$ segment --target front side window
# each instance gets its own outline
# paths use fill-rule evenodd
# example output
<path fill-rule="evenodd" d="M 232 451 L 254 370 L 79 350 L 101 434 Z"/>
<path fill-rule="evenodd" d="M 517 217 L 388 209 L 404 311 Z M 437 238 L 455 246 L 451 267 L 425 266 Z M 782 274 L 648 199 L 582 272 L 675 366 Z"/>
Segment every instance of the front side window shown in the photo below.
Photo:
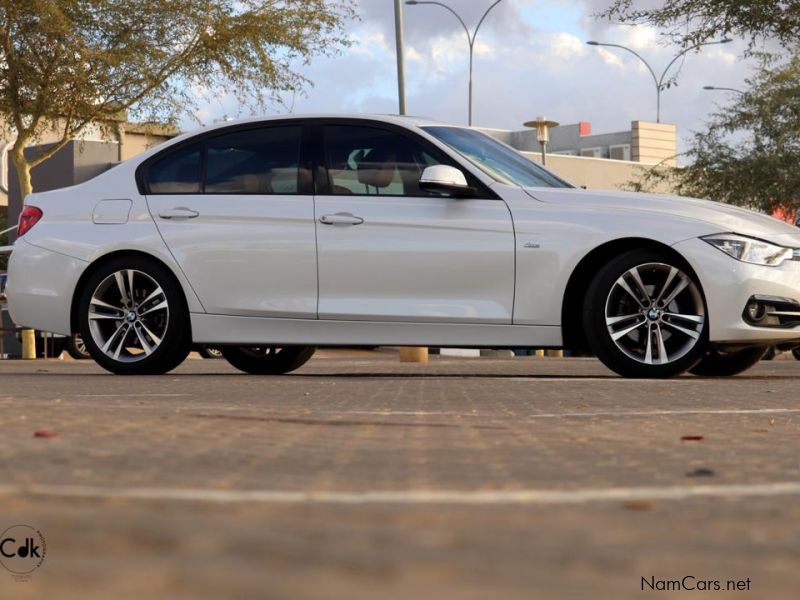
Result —
<path fill-rule="evenodd" d="M 205 186 L 205 194 L 298 194 L 301 129 L 298 125 L 287 127 L 271 127 L 238 131 L 214 137 L 207 141 L 207 162 Z"/>
<path fill-rule="evenodd" d="M 457 127 L 438 126 L 423 127 L 424 130 L 452 148 L 498 182 L 525 187 L 550 187 L 563 188 L 572 186 L 552 173 L 500 142 L 489 136 L 474 130 Z"/>
<path fill-rule="evenodd" d="M 332 125 L 324 128 L 326 163 L 331 193 L 335 195 L 434 196 L 438 195 L 420 189 L 419 181 L 423 171 L 427 166 L 442 164 L 425 147 L 415 140 L 396 132 L 368 126 Z"/>
<path fill-rule="evenodd" d="M 150 194 L 189 194 L 201 192 L 202 166 L 202 144 L 195 144 L 170 153 L 150 166 L 147 171 L 147 189 Z"/>

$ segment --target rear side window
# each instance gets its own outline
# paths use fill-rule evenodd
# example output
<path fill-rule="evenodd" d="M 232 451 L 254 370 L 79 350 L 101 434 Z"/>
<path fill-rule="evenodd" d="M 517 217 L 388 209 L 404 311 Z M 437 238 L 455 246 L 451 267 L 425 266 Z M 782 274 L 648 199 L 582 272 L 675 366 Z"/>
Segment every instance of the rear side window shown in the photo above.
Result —
<path fill-rule="evenodd" d="M 290 195 L 299 193 L 301 171 L 299 167 L 302 126 L 278 126 L 236 131 L 215 136 L 168 153 L 147 167 L 145 186 L 148 194 L 204 194 L 270 195 L 275 194 Z M 301 173 L 310 181 L 310 174 L 307 169 Z"/>
<path fill-rule="evenodd" d="M 150 194 L 189 194 L 201 192 L 202 166 L 202 144 L 195 144 L 171 153 L 149 167 L 147 171 L 147 187 Z"/>
<path fill-rule="evenodd" d="M 205 186 L 205 194 L 298 194 L 301 129 L 298 125 L 288 127 L 272 127 L 239 131 L 211 138 L 207 143 L 207 162 Z"/>

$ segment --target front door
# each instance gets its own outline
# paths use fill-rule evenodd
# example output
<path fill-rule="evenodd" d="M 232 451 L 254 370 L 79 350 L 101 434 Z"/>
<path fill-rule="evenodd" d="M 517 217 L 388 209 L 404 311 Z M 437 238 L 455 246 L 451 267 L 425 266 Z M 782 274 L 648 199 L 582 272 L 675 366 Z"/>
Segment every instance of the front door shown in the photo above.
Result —
<path fill-rule="evenodd" d="M 452 162 L 438 149 L 410 133 L 383 125 L 331 124 L 323 126 L 324 167 L 315 202 L 318 247 L 319 319 L 348 320 L 511 324 L 514 287 L 514 234 L 509 210 L 503 201 L 486 195 L 462 200 L 421 191 L 418 181 L 425 166 Z"/>
<path fill-rule="evenodd" d="M 317 298 L 316 241 L 310 171 L 300 168 L 302 126 L 296 123 L 235 129 L 213 134 L 201 141 L 171 151 L 148 166 L 144 174 L 149 208 L 162 236 L 208 313 L 215 314 L 270 317 L 316 318 Z"/>

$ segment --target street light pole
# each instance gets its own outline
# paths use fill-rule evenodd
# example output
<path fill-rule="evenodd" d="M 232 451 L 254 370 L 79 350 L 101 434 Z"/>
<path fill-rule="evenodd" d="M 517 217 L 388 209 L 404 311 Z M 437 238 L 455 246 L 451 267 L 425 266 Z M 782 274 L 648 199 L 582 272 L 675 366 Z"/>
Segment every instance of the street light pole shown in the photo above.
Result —
<path fill-rule="evenodd" d="M 406 5 L 434 5 L 442 7 L 452 13 L 462 26 L 466 34 L 469 46 L 469 73 L 468 96 L 468 125 L 472 127 L 473 121 L 473 61 L 475 39 L 480 28 L 486 18 L 495 6 L 499 4 L 502 0 L 496 0 L 484 13 L 475 28 L 473 32 L 471 32 L 464 21 L 456 11 L 446 4 L 436 1 L 406 0 Z"/>
<path fill-rule="evenodd" d="M 657 123 L 660 123 L 661 103 L 661 95 L 665 87 L 665 79 L 669 71 L 676 61 L 691 51 L 703 46 L 730 43 L 732 40 L 727 38 L 718 41 L 698 43 L 683 50 L 673 57 L 659 77 L 657 77 L 655 72 L 648 62 L 638 53 L 629 47 L 617 44 L 592 41 L 587 42 L 588 45 L 610 47 L 622 49 L 633 54 L 645 65 L 652 76 L 656 87 L 657 101 Z"/>
<path fill-rule="evenodd" d="M 399 114 L 404 116 L 406 113 L 405 71 L 404 66 L 404 49 L 403 26 L 403 5 L 402 0 L 395 0 L 395 19 L 396 41 L 397 76 L 398 82 L 398 92 Z"/>

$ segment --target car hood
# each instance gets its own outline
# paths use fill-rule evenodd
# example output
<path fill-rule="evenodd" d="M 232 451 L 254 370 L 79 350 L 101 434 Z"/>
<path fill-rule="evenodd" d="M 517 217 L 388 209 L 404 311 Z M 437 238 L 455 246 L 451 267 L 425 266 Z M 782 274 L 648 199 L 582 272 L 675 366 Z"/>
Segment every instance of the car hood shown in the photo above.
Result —
<path fill-rule="evenodd" d="M 711 201 L 666 195 L 625 192 L 601 191 L 567 188 L 525 188 L 526 193 L 535 199 L 543 202 L 574 206 L 585 206 L 587 210 L 614 211 L 634 211 L 642 213 L 650 213 L 659 218 L 666 218 L 670 216 L 702 222 L 710 226 L 709 233 L 730 232 L 756 237 L 776 243 L 800 248 L 800 229 L 772 217 L 746 209 Z"/>

